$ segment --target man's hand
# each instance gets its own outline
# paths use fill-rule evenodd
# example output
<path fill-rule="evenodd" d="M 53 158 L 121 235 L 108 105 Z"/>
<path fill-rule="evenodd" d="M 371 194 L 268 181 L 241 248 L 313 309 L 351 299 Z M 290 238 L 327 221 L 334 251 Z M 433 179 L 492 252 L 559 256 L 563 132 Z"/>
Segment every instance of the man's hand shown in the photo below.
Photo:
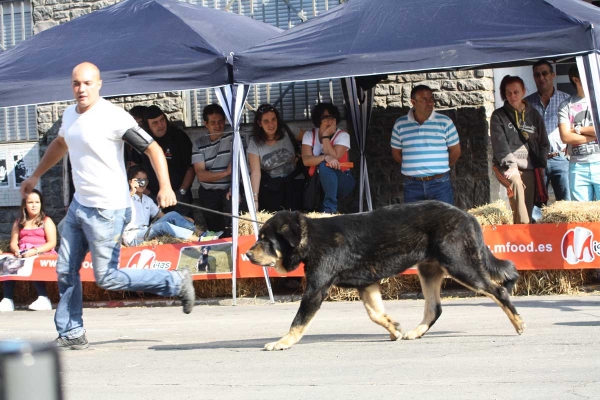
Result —
<path fill-rule="evenodd" d="M 40 179 L 33 175 L 32 176 L 28 178 L 21 183 L 20 192 L 23 199 L 25 199 L 32 191 L 38 183 L 39 180 Z"/>
<path fill-rule="evenodd" d="M 232 192 L 231 193 L 231 188 L 230 188 L 225 197 L 226 197 L 226 200 L 231 200 Z"/>
<path fill-rule="evenodd" d="M 161 209 L 173 206 L 177 204 L 176 196 L 173 190 L 169 187 L 170 188 L 160 189 L 157 195 L 157 201 L 158 205 Z"/>

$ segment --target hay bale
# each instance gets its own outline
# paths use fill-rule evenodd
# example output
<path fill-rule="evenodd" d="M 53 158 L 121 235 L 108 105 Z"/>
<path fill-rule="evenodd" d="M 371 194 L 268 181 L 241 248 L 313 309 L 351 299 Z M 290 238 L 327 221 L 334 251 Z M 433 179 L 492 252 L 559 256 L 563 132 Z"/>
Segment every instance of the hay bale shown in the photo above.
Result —
<path fill-rule="evenodd" d="M 469 214 L 473 215 L 482 226 L 488 225 L 509 225 L 513 224 L 513 218 L 512 211 L 506 206 L 506 202 L 502 200 L 497 200 L 495 202 L 471 209 L 467 211 Z"/>
<path fill-rule="evenodd" d="M 600 222 L 600 201 L 585 202 L 569 201 L 558 201 L 549 206 L 542 208 L 542 216 L 541 223 L 575 223 Z"/>
<path fill-rule="evenodd" d="M 518 280 L 513 291 L 513 296 L 544 295 L 568 294 L 567 295 L 577 294 L 582 291 L 582 287 L 587 283 L 592 283 L 593 279 L 593 270 L 587 270 L 550 270 L 528 271 L 520 271 Z"/>

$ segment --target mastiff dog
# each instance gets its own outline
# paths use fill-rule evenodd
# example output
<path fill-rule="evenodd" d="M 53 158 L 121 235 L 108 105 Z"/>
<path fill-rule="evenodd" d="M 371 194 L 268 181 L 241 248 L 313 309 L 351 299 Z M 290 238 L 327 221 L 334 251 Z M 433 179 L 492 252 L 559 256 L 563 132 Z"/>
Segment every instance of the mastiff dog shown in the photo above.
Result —
<path fill-rule="evenodd" d="M 260 228 L 257 242 L 245 253 L 253 264 L 274 268 L 278 273 L 285 274 L 304 264 L 306 284 L 299 309 L 287 334 L 277 341 L 265 345 L 265 350 L 279 350 L 288 349 L 302 338 L 332 285 L 345 288 L 356 288 L 371 320 L 388 330 L 393 341 L 399 338 L 410 340 L 422 337 L 438 319 L 442 311 L 440 298 L 441 286 L 444 277 L 448 276 L 473 291 L 486 295 L 496 302 L 506 314 L 519 335 L 524 331 L 524 323 L 508 297 L 519 275 L 512 261 L 496 259 L 484 242 L 480 225 L 473 216 L 451 205 L 437 201 L 422 201 L 413 203 L 384 207 L 371 212 L 312 219 L 298 212 L 280 211 Z M 424 319 L 416 328 L 403 334 L 399 324 L 385 313 L 379 283 L 382 279 L 395 276 L 411 267 L 416 267 L 425 301 Z"/>

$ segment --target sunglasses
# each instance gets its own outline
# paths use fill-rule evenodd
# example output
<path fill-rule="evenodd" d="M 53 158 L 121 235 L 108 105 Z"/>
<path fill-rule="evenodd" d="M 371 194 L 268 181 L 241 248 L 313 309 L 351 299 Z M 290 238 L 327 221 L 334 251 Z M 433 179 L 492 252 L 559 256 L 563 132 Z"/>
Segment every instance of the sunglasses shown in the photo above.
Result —
<path fill-rule="evenodd" d="M 336 117 L 332 115 L 322 115 L 320 120 L 323 121 L 330 119 L 336 119 Z"/>
<path fill-rule="evenodd" d="M 273 111 L 276 109 L 271 105 L 263 105 L 257 109 L 257 113 L 261 113 L 262 114 L 268 112 Z"/>
<path fill-rule="evenodd" d="M 546 77 L 552 73 L 548 71 L 544 71 L 542 72 L 536 72 L 532 75 L 536 78 L 542 77 L 540 76 Z"/>

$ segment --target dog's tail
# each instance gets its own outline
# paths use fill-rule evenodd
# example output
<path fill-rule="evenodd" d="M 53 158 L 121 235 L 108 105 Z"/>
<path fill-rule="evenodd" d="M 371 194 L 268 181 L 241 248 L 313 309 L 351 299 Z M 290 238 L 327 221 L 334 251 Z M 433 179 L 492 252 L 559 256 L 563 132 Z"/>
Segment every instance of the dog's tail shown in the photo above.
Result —
<path fill-rule="evenodd" d="M 486 268 L 492 278 L 493 279 L 501 283 L 501 285 L 505 287 L 509 294 L 510 294 L 519 277 L 515 264 L 512 261 L 499 259 L 495 257 L 487 246 L 484 247 L 486 262 L 485 261 Z"/>

